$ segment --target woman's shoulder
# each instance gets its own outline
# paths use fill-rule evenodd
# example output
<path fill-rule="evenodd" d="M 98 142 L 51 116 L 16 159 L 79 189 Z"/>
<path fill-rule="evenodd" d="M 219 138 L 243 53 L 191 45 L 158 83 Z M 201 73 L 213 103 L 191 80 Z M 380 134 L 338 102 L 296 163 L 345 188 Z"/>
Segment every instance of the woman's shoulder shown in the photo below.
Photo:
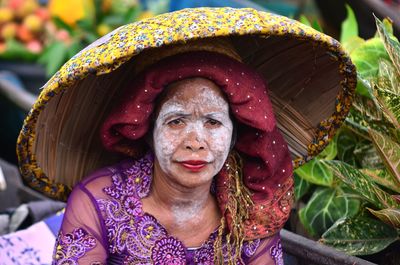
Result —
<path fill-rule="evenodd" d="M 152 156 L 147 155 L 137 160 L 131 159 L 125 159 L 115 164 L 98 169 L 88 175 L 78 184 L 79 188 L 96 198 L 105 196 L 109 193 L 128 191 L 132 191 L 130 195 L 141 198 L 147 195 L 150 187 L 152 166 Z"/>

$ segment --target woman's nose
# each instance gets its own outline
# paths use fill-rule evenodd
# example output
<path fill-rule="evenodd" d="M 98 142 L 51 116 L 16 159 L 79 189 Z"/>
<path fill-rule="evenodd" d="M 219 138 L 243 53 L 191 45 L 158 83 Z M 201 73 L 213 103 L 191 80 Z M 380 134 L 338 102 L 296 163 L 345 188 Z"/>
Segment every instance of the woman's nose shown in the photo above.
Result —
<path fill-rule="evenodd" d="M 187 136 L 185 143 L 185 148 L 194 151 L 196 151 L 205 149 L 205 143 L 201 136 L 196 132 L 190 132 Z"/>

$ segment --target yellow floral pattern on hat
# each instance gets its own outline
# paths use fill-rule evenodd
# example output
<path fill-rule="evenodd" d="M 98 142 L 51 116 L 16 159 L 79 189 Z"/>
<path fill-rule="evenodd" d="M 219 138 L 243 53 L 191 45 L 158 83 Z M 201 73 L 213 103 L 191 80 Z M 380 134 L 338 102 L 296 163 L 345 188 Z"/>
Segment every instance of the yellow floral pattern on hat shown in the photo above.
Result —
<path fill-rule="evenodd" d="M 44 87 L 38 99 L 26 118 L 17 143 L 17 150 L 21 172 L 26 182 L 33 188 L 54 199 L 66 200 L 71 188 L 55 182 L 48 178 L 37 163 L 33 148 L 33 144 L 35 140 L 37 119 L 41 112 L 49 101 L 56 95 L 70 87 L 90 74 L 105 74 L 111 72 L 145 49 L 171 44 L 181 43 L 202 38 L 230 36 L 234 35 L 287 36 L 301 40 L 308 40 L 327 49 L 340 64 L 340 70 L 345 78 L 342 82 L 342 87 L 336 99 L 336 110 L 331 117 L 319 124 L 315 138 L 308 146 L 308 154 L 293 161 L 296 168 L 316 155 L 325 147 L 346 116 L 350 108 L 356 82 L 355 69 L 349 58 L 343 51 L 339 43 L 334 39 L 300 23 L 282 16 L 258 11 L 248 8 L 244 9 L 224 8 L 197 8 L 195 9 L 187 9 L 150 18 L 120 27 L 97 41 L 83 50 L 68 61 L 49 81 Z"/>

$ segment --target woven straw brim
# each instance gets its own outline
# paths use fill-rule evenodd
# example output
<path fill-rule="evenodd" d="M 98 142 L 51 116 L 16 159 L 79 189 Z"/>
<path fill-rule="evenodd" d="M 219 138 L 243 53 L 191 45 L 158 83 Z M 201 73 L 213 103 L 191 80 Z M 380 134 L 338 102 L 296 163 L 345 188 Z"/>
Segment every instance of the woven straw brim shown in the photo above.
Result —
<path fill-rule="evenodd" d="M 132 75 L 135 71 L 135 56 L 145 50 L 206 38 L 227 38 L 232 43 L 244 62 L 253 66 L 265 77 L 270 89 L 269 94 L 273 104 L 279 128 L 287 141 L 296 167 L 318 154 L 327 144 L 344 119 L 350 107 L 356 83 L 356 76 L 354 66 L 337 41 L 300 23 L 287 18 L 251 9 L 213 8 L 185 9 L 124 26 L 109 34 L 76 55 L 57 72 L 44 87 L 36 103 L 26 119 L 18 141 L 18 155 L 22 174 L 26 182 L 35 189 L 55 199 L 65 200 L 73 186 L 90 171 L 120 159 L 104 150 L 99 139 L 99 127 L 120 94 L 122 85 L 126 82 L 132 82 Z"/>

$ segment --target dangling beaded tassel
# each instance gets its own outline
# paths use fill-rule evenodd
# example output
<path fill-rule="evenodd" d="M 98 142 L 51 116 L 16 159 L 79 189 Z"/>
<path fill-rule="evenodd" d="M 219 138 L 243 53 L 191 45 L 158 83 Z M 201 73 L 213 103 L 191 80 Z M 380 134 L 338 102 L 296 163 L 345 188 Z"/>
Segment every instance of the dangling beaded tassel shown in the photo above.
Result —
<path fill-rule="evenodd" d="M 250 192 L 243 183 L 242 174 L 242 162 L 241 158 L 237 152 L 232 151 L 228 158 L 228 202 L 225 208 L 219 229 L 217 238 L 214 244 L 215 255 L 214 260 L 215 264 L 224 264 L 223 248 L 222 243 L 223 236 L 227 223 L 226 216 L 231 219 L 231 224 L 229 228 L 229 233 L 225 236 L 226 246 L 226 251 L 228 255 L 228 265 L 244 264 L 241 258 L 241 252 L 245 236 L 245 232 L 243 228 L 243 222 L 249 218 L 249 213 L 248 208 L 253 205 L 250 195 L 252 194 Z"/>

